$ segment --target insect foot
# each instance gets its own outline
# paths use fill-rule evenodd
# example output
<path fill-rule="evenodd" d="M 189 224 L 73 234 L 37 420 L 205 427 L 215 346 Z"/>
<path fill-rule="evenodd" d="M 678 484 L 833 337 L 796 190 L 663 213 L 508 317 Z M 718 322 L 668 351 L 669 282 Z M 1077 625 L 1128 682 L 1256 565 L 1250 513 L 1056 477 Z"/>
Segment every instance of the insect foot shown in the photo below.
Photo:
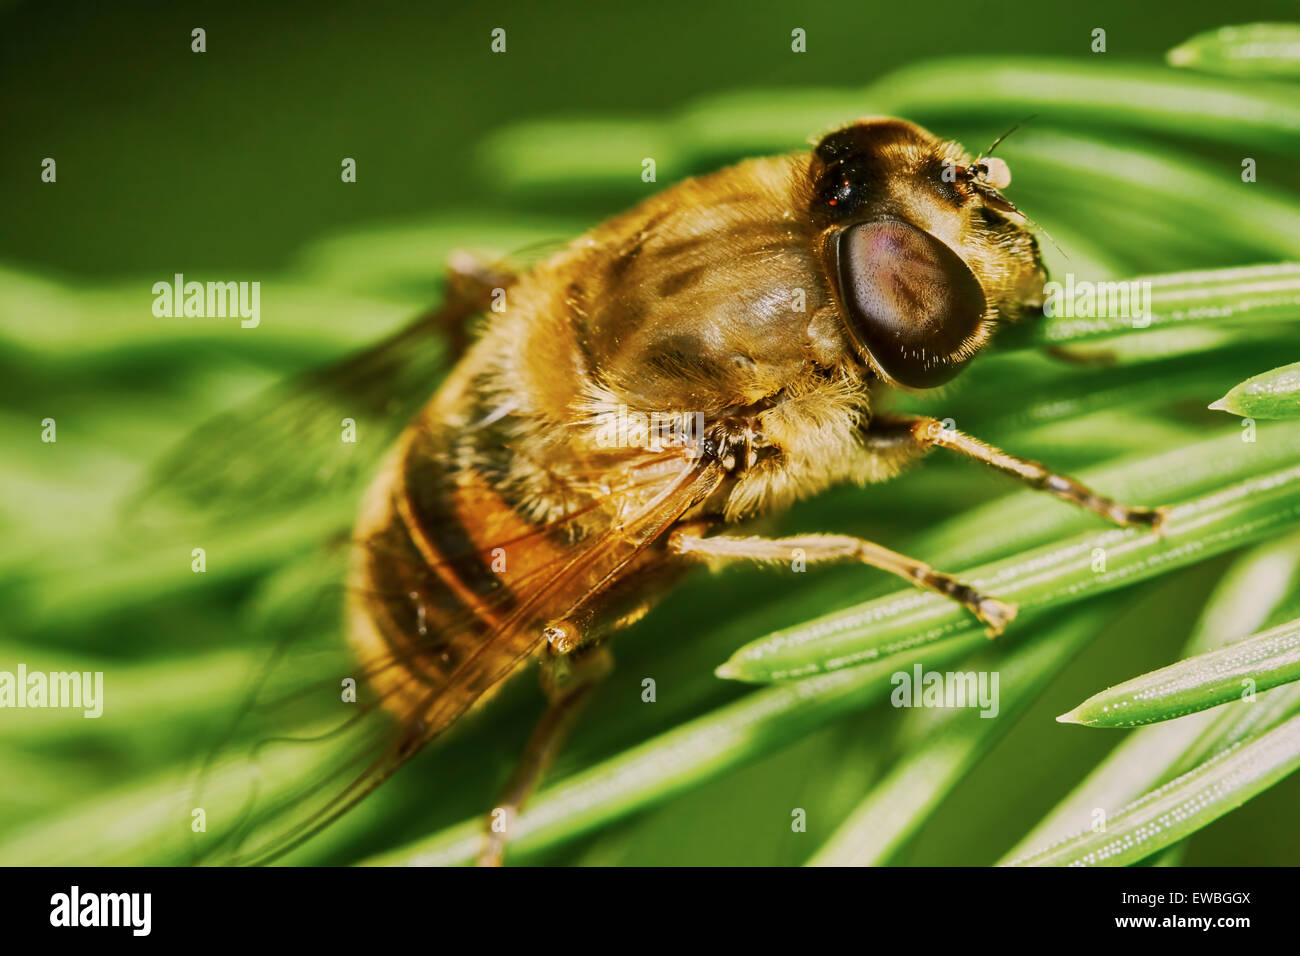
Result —
<path fill-rule="evenodd" d="M 991 639 L 1000 636 L 1007 626 L 1016 616 L 1018 612 L 1017 605 L 992 598 L 984 597 L 978 600 L 977 606 L 972 609 L 978 619 L 985 623 L 987 636 Z"/>
<path fill-rule="evenodd" d="M 729 472 L 739 472 L 753 467 L 758 459 L 758 450 L 763 438 L 757 427 L 757 420 L 752 417 L 732 417 L 723 419 L 710 427 L 704 438 L 703 453 L 715 459 Z"/>
<path fill-rule="evenodd" d="M 991 639 L 1000 636 L 1010 622 L 1014 620 L 1018 612 L 1017 605 L 982 594 L 967 584 L 949 575 L 934 571 L 927 566 L 920 565 L 912 572 L 916 582 L 923 587 L 950 598 L 964 606 L 979 620 L 986 625 L 986 634 Z"/>
<path fill-rule="evenodd" d="M 1162 531 L 1169 513 L 1169 508 L 1164 506 L 1153 508 L 1126 508 L 1122 506 L 1116 506 L 1116 514 L 1113 519 L 1119 524 L 1127 526 L 1146 526 L 1159 535 Z"/>

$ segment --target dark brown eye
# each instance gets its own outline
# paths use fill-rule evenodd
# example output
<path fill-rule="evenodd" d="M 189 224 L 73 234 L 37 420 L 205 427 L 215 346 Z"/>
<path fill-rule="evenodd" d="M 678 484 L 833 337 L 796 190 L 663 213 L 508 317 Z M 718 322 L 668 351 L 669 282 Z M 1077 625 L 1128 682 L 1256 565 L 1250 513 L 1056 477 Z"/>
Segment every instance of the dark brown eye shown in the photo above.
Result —
<path fill-rule="evenodd" d="M 958 374 L 969 355 L 964 347 L 978 331 L 987 306 L 983 290 L 971 270 L 951 248 L 927 232 L 898 220 L 861 223 L 841 231 L 837 241 L 837 265 L 839 289 L 850 331 L 859 345 L 888 377 L 905 387 L 926 388 L 942 384 Z"/>

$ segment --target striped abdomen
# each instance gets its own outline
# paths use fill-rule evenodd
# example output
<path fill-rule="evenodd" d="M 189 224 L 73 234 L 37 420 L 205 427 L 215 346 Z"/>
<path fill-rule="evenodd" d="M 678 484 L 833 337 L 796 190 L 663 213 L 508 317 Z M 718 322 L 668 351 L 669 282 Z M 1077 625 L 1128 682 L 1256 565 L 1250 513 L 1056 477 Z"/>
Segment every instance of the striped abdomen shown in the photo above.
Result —
<path fill-rule="evenodd" d="M 540 646 L 542 629 L 551 607 L 535 607 L 527 600 L 529 582 L 564 558 L 565 549 L 518 513 L 484 476 L 485 466 L 454 464 L 449 435 L 420 424 L 406 431 L 392 461 L 369 491 L 359 526 L 351 572 L 350 605 L 351 638 L 373 687 L 383 696 L 386 708 L 402 713 L 418 710 L 431 733 L 455 718 L 498 684 Z"/>

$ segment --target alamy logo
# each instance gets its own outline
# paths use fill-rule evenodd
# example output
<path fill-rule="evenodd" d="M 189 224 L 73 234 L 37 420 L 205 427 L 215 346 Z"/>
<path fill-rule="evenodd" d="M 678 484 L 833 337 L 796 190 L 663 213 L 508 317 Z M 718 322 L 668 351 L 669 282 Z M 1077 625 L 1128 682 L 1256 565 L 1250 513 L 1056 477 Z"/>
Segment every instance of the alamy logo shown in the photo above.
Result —
<path fill-rule="evenodd" d="M 260 322 L 260 281 L 210 282 L 185 281 L 182 273 L 176 273 L 172 282 L 161 281 L 154 284 L 152 290 L 154 295 L 153 314 L 158 317 L 240 317 L 243 328 L 256 328 Z"/>
<path fill-rule="evenodd" d="M 50 925 L 57 927 L 131 927 L 134 936 L 148 936 L 151 931 L 151 893 L 81 893 L 78 886 L 73 885 L 68 893 L 56 893 L 51 898 Z"/>
<path fill-rule="evenodd" d="M 980 708 L 980 718 L 995 718 L 999 711 L 999 672 L 949 672 L 925 671 L 918 662 L 912 672 L 900 671 L 893 674 L 890 682 L 896 686 L 889 699 L 894 707 L 924 707 L 947 708 L 963 707 Z"/>
<path fill-rule="evenodd" d="M 1148 328 L 1151 322 L 1152 283 L 1144 280 L 1094 282 L 1085 280 L 1076 282 L 1074 273 L 1067 273 L 1065 283 L 1054 281 L 1047 282 L 1044 287 L 1045 299 L 1042 312 L 1048 317 L 1073 318 L 1111 318 L 1130 319 L 1133 328 Z"/>
<path fill-rule="evenodd" d="M 0 708 L 83 708 L 85 718 L 99 718 L 103 711 L 103 672 L 56 672 L 28 671 L 25 664 L 19 664 L 16 672 L 0 670 Z"/>

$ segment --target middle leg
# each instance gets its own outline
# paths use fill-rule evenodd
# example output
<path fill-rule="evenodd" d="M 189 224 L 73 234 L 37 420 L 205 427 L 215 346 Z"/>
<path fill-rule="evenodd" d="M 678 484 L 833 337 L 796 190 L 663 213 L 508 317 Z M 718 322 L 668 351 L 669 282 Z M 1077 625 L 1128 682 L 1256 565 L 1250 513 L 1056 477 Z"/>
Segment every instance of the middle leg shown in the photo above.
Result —
<path fill-rule="evenodd" d="M 791 562 L 797 549 L 810 562 L 857 561 L 891 572 L 915 585 L 949 597 L 964 606 L 986 625 L 990 637 L 996 637 L 1017 614 L 1017 606 L 983 594 L 967 584 L 924 563 L 864 539 L 834 534 L 815 534 L 770 538 L 718 535 L 706 537 L 692 530 L 678 530 L 669 538 L 669 548 L 676 553 L 695 556 L 714 563 L 743 560 L 772 564 Z"/>

